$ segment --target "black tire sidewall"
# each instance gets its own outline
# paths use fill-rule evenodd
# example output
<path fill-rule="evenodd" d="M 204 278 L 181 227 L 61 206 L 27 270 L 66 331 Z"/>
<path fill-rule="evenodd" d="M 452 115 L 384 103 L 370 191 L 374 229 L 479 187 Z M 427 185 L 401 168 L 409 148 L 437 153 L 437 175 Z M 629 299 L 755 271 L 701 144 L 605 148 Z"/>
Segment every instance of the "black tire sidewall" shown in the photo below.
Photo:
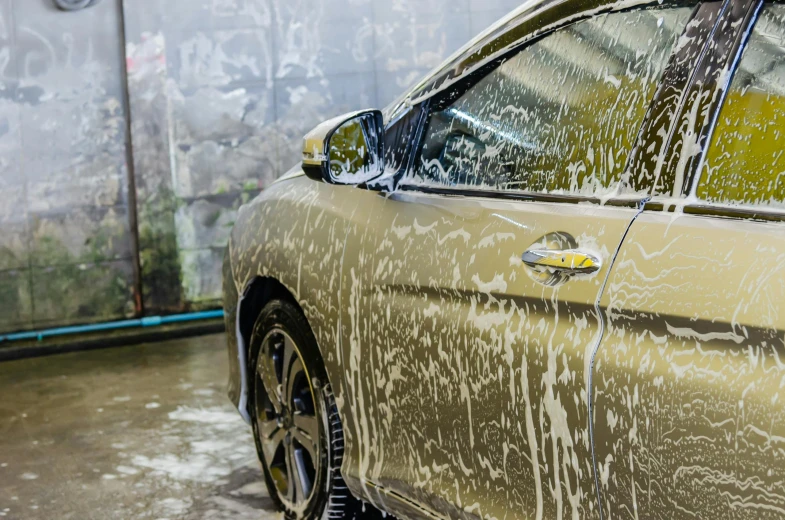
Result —
<path fill-rule="evenodd" d="M 284 511 L 286 518 L 319 518 L 328 500 L 330 488 L 329 465 L 332 458 L 329 452 L 330 444 L 327 439 L 326 422 L 326 410 L 323 393 L 314 387 L 315 408 L 318 421 L 322 458 L 314 486 L 314 495 L 304 512 L 297 514 L 287 509 L 279 496 L 269 469 L 264 461 L 257 425 L 256 406 L 256 368 L 263 340 L 269 331 L 276 329 L 283 330 L 291 337 L 298 349 L 307 373 L 311 381 L 317 378 L 322 385 L 327 382 L 325 371 L 314 335 L 301 311 L 292 303 L 282 300 L 273 300 L 264 307 L 254 325 L 250 343 L 249 388 L 250 412 L 257 453 L 263 469 L 266 483 L 272 500 L 280 510 Z"/>

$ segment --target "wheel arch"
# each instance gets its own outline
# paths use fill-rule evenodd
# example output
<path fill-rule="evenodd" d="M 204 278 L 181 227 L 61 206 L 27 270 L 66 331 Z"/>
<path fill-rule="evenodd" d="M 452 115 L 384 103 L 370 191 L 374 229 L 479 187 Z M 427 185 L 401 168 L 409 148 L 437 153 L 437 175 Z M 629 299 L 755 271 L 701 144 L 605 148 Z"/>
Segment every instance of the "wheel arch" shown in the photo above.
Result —
<path fill-rule="evenodd" d="M 248 355 L 247 349 L 249 345 L 254 323 L 266 304 L 275 299 L 282 299 L 294 304 L 302 310 L 293 294 L 277 279 L 270 277 L 257 276 L 248 282 L 238 305 L 238 339 L 241 339 Z"/>
<path fill-rule="evenodd" d="M 257 276 L 250 280 L 246 285 L 238 304 L 236 329 L 239 353 L 241 354 L 241 372 L 242 386 L 241 395 L 245 396 L 241 401 L 240 408 L 244 418 L 250 416 L 249 384 L 248 379 L 252 373 L 249 364 L 251 357 L 251 339 L 255 322 L 262 310 L 272 300 L 284 300 L 295 306 L 302 314 L 311 329 L 313 326 L 308 319 L 307 314 L 292 292 L 276 278 L 268 276 Z M 323 354 L 317 338 L 315 338 L 320 362 L 324 364 Z"/>

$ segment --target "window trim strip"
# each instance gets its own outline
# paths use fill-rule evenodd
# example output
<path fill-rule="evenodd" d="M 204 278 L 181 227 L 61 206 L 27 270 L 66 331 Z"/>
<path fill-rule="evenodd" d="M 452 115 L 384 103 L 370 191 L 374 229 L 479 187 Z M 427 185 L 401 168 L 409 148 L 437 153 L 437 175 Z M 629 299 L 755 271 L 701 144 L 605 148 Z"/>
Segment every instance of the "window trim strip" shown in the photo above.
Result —
<path fill-rule="evenodd" d="M 642 124 L 640 133 L 627 162 L 627 172 L 633 171 L 640 176 L 644 167 L 651 168 L 652 177 L 649 192 L 650 197 L 655 194 L 664 171 L 667 175 L 674 154 L 674 140 L 687 112 L 684 108 L 689 106 L 689 94 L 701 72 L 705 74 L 709 69 L 707 56 L 711 56 L 710 43 L 714 38 L 719 24 L 732 0 L 702 0 L 696 7 L 693 17 L 685 27 L 681 37 L 687 39 L 688 43 L 671 54 L 671 62 L 651 103 L 650 110 Z M 659 154 L 653 157 L 647 157 L 650 149 L 659 143 Z M 690 26 L 691 22 L 700 15 L 704 21 L 694 28 Z M 693 29 L 697 34 L 697 40 L 686 36 Z M 694 65 L 688 69 L 684 69 L 684 63 L 692 60 Z M 684 77 L 679 81 L 680 72 L 685 72 Z M 710 21 L 714 9 L 714 22 Z M 675 186 L 671 186 L 671 191 L 676 190 Z M 665 124 L 661 123 L 660 119 L 665 119 Z"/>
<path fill-rule="evenodd" d="M 785 210 L 762 207 L 744 206 L 723 206 L 706 203 L 693 203 L 684 205 L 667 201 L 653 199 L 644 203 L 644 211 L 673 213 L 680 212 L 689 215 L 726 218 L 738 220 L 746 220 L 772 222 L 785 222 Z"/>
<path fill-rule="evenodd" d="M 561 203 L 574 204 L 589 203 L 601 206 L 638 208 L 648 197 L 644 195 L 638 196 L 632 196 L 628 198 L 613 198 L 603 199 L 599 197 L 564 194 L 553 194 L 519 191 L 507 191 L 476 189 L 465 187 L 455 188 L 431 186 L 419 184 L 403 183 L 398 186 L 400 191 L 417 192 L 455 197 L 462 197 L 483 198 L 529 202 Z"/>
<path fill-rule="evenodd" d="M 719 89 L 719 94 L 710 107 L 709 121 L 697 129 L 699 134 L 698 141 L 700 148 L 699 153 L 689 159 L 688 169 L 685 173 L 684 181 L 680 192 L 683 198 L 695 193 L 700 182 L 701 174 L 707 153 L 718 121 L 719 115 L 725 103 L 728 91 L 739 65 L 750 36 L 760 13 L 765 0 L 751 0 L 744 10 L 735 17 L 732 9 L 729 13 L 730 18 L 728 22 L 732 27 L 735 22 L 741 22 L 738 31 L 729 34 L 723 31 L 718 31 L 717 38 L 714 48 L 718 47 L 720 41 L 730 42 L 729 52 L 725 60 L 718 63 L 711 63 L 707 69 L 707 73 L 712 70 L 721 70 L 727 67 L 730 72 L 724 78 L 724 85 L 717 85 L 713 88 Z M 702 207 L 712 206 L 710 203 L 697 204 Z"/>

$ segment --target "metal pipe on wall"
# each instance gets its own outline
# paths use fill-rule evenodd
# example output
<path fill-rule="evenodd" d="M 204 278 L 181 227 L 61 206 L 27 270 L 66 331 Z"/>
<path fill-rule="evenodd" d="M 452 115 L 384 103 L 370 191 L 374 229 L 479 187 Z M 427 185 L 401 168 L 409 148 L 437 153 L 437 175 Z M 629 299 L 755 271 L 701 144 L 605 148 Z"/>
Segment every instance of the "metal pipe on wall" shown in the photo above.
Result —
<path fill-rule="evenodd" d="M 39 341 L 46 337 L 67 335 L 143 327 L 153 327 L 170 324 L 210 319 L 223 318 L 224 313 L 221 309 L 220 310 L 206 311 L 165 316 L 157 316 L 126 320 L 85 325 L 54 328 L 35 331 L 30 331 L 8 334 L 0 336 L 0 344 L 16 341 L 37 339 Z"/>
<path fill-rule="evenodd" d="M 128 63 L 124 2 L 120 0 L 119 7 L 119 30 L 122 48 L 121 70 L 123 81 L 123 109 L 125 113 L 125 134 L 128 201 L 128 217 L 132 257 L 133 279 L 133 291 L 136 316 L 143 316 L 145 312 L 144 303 L 139 239 L 136 173 L 134 160 L 132 134 L 132 118 L 128 77 Z"/>

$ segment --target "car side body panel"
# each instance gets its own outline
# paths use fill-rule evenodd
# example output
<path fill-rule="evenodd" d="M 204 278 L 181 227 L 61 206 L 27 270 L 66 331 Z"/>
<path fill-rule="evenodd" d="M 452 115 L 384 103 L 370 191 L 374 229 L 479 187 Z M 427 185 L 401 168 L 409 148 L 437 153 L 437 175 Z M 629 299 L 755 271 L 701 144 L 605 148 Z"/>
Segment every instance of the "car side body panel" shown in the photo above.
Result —
<path fill-rule="evenodd" d="M 782 222 L 759 222 L 660 212 L 644 212 L 634 223 L 622 247 L 602 300 L 607 312 L 607 330 L 595 362 L 595 444 L 605 518 L 637 516 L 652 519 L 693 518 L 726 518 L 731 510 L 735 518 L 781 518 L 785 511 L 785 330 L 785 230 Z"/>
<path fill-rule="evenodd" d="M 360 437 L 347 445 L 344 476 L 357 493 L 381 490 L 446 518 L 504 518 L 512 513 L 519 518 L 599 518 L 589 431 L 589 379 L 591 358 L 603 328 L 595 305 L 616 251 L 638 208 L 512 201 L 436 195 L 409 191 L 386 195 L 370 192 L 357 193 L 360 205 L 348 237 L 344 263 L 343 357 L 348 368 L 345 399 L 349 399 L 355 423 L 347 429 Z M 599 271 L 548 286 L 521 261 L 522 253 L 556 231 L 577 248 L 592 252 L 603 266 Z"/>

